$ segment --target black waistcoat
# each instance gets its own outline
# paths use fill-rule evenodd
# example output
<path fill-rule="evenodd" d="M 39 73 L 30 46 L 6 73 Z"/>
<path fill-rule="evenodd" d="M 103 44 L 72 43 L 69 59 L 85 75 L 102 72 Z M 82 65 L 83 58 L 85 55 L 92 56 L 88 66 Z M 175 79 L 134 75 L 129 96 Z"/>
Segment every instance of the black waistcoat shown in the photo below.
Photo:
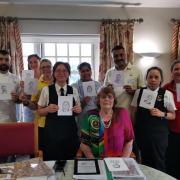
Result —
<path fill-rule="evenodd" d="M 154 137 L 162 136 L 163 134 L 166 135 L 168 134 L 168 120 L 164 118 L 160 117 L 153 116 L 150 114 L 150 110 L 139 106 L 142 94 L 144 89 L 147 89 L 145 88 L 141 88 L 137 102 L 137 110 L 135 124 L 135 134 L 137 138 Z M 155 106 L 154 107 L 159 109 L 159 110 L 163 112 L 167 112 L 167 110 L 164 105 L 164 99 L 165 89 L 159 88 L 157 97 L 155 102 Z"/>
<path fill-rule="evenodd" d="M 55 136 L 50 138 L 53 139 L 55 138 L 57 141 L 57 137 L 59 139 L 78 139 L 77 132 L 77 127 L 74 115 L 70 116 L 59 116 L 58 117 L 57 112 L 53 113 L 48 113 L 46 117 L 46 123 L 45 127 L 47 131 L 48 128 L 49 136 Z M 49 86 L 49 104 L 58 104 L 58 97 L 54 83 L 53 85 Z M 66 96 L 70 94 L 73 94 L 73 89 L 72 87 L 67 85 L 67 91 Z M 73 106 L 75 105 L 75 101 L 73 97 Z"/>

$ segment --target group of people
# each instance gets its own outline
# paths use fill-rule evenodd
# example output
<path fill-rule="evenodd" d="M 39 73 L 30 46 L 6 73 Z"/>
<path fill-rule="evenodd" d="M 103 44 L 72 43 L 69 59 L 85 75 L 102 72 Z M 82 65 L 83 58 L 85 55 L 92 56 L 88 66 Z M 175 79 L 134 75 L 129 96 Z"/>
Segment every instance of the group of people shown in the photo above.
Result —
<path fill-rule="evenodd" d="M 136 142 L 136 148 L 140 151 L 142 163 L 149 166 L 168 173 L 176 178 L 180 179 L 180 173 L 178 163 L 178 153 L 180 149 L 180 122 L 179 118 L 180 104 L 177 98 L 177 84 L 180 83 L 180 60 L 174 61 L 171 67 L 172 77 L 172 81 L 161 87 L 163 80 L 163 71 L 158 67 L 152 67 L 147 70 L 146 78 L 146 84 L 144 84 L 143 77 L 140 70 L 127 61 L 124 46 L 118 45 L 112 49 L 112 55 L 115 66 L 107 71 L 103 85 L 92 79 L 92 70 L 90 64 L 86 62 L 81 63 L 77 68 L 79 72 L 80 78 L 76 83 L 69 85 L 69 79 L 71 72 L 69 64 L 64 62 L 56 62 L 53 68 L 50 60 L 46 59 L 41 59 L 36 55 L 31 55 L 28 59 L 28 68 L 35 71 L 35 76 L 38 80 L 37 87 L 38 91 L 36 95 L 28 96 L 23 91 L 23 83 L 14 75 L 9 72 L 11 61 L 8 51 L 0 50 L 0 83 L 7 82 L 12 84 L 11 96 L 12 100 L 0 100 L 0 122 L 16 121 L 15 110 L 15 103 L 22 103 L 29 109 L 35 111 L 35 121 L 38 125 L 39 139 L 39 149 L 43 151 L 43 156 L 44 160 L 53 160 L 72 159 L 76 157 L 96 158 L 111 157 L 130 157 L 133 149 L 133 142 Z M 72 96 L 73 102 L 72 111 L 72 115 L 59 115 L 58 112 L 62 107 L 58 105 L 58 99 L 63 96 Z M 157 94 L 153 107 L 149 109 L 143 106 L 141 102 L 143 96 L 146 90 Z M 94 84 L 96 95 L 92 96 L 85 95 L 83 85 L 86 82 L 93 82 Z M 124 84 L 120 86 L 113 83 L 113 75 L 119 73 L 123 73 Z"/>

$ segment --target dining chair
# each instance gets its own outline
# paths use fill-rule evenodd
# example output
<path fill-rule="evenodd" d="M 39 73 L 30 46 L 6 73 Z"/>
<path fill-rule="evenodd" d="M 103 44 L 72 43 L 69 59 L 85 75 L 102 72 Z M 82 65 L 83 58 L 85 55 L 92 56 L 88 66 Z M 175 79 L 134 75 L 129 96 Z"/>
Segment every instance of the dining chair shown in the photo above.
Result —
<path fill-rule="evenodd" d="M 12 122 L 8 123 L 0 123 L 0 157 L 7 157 L 11 155 L 30 155 L 37 156 L 39 155 L 38 152 L 37 140 L 38 138 L 34 122 Z"/>

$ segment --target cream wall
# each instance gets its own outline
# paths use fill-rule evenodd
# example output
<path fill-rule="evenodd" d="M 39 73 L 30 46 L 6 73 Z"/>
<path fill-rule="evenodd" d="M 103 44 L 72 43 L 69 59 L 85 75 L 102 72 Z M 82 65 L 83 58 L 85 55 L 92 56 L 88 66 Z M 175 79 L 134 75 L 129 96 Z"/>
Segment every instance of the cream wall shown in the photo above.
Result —
<path fill-rule="evenodd" d="M 134 40 L 134 51 L 143 51 L 144 47 L 148 51 L 153 51 L 160 52 L 161 56 L 155 60 L 153 65 L 157 65 L 161 67 L 164 71 L 165 81 L 170 80 L 170 59 L 171 37 L 171 31 L 172 25 L 170 21 L 171 18 L 180 18 L 180 8 L 162 9 L 164 8 L 133 8 L 101 7 L 84 7 L 52 6 L 34 6 L 30 5 L 26 6 L 20 5 L 0 5 L 0 15 L 3 16 L 31 17 L 40 18 L 69 18 L 86 19 L 119 18 L 123 19 L 132 18 L 138 18 L 142 17 L 145 21 L 143 23 L 135 25 Z M 34 34 L 90 34 L 95 35 L 99 34 L 99 22 L 62 22 L 32 21 L 20 21 L 22 33 L 27 34 L 27 33 Z M 142 70 L 143 74 L 149 66 L 143 67 L 140 62 L 141 57 L 135 54 L 135 64 Z M 145 64 L 150 61 L 144 59 Z M 150 44 L 154 44 L 152 48 Z"/>

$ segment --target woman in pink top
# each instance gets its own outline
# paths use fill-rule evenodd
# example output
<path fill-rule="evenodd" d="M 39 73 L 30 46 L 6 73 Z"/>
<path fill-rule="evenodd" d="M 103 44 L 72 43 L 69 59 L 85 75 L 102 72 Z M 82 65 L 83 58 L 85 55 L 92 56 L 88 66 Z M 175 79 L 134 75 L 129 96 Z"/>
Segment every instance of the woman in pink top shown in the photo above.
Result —
<path fill-rule="evenodd" d="M 134 135 L 132 126 L 128 111 L 127 109 L 121 108 L 115 108 L 115 93 L 111 87 L 103 87 L 99 92 L 97 96 L 97 104 L 99 109 L 90 110 L 84 117 L 82 122 L 81 131 L 81 143 L 80 148 L 84 155 L 88 158 L 111 157 L 121 156 L 125 157 L 129 157 L 132 150 L 132 146 Z"/>

